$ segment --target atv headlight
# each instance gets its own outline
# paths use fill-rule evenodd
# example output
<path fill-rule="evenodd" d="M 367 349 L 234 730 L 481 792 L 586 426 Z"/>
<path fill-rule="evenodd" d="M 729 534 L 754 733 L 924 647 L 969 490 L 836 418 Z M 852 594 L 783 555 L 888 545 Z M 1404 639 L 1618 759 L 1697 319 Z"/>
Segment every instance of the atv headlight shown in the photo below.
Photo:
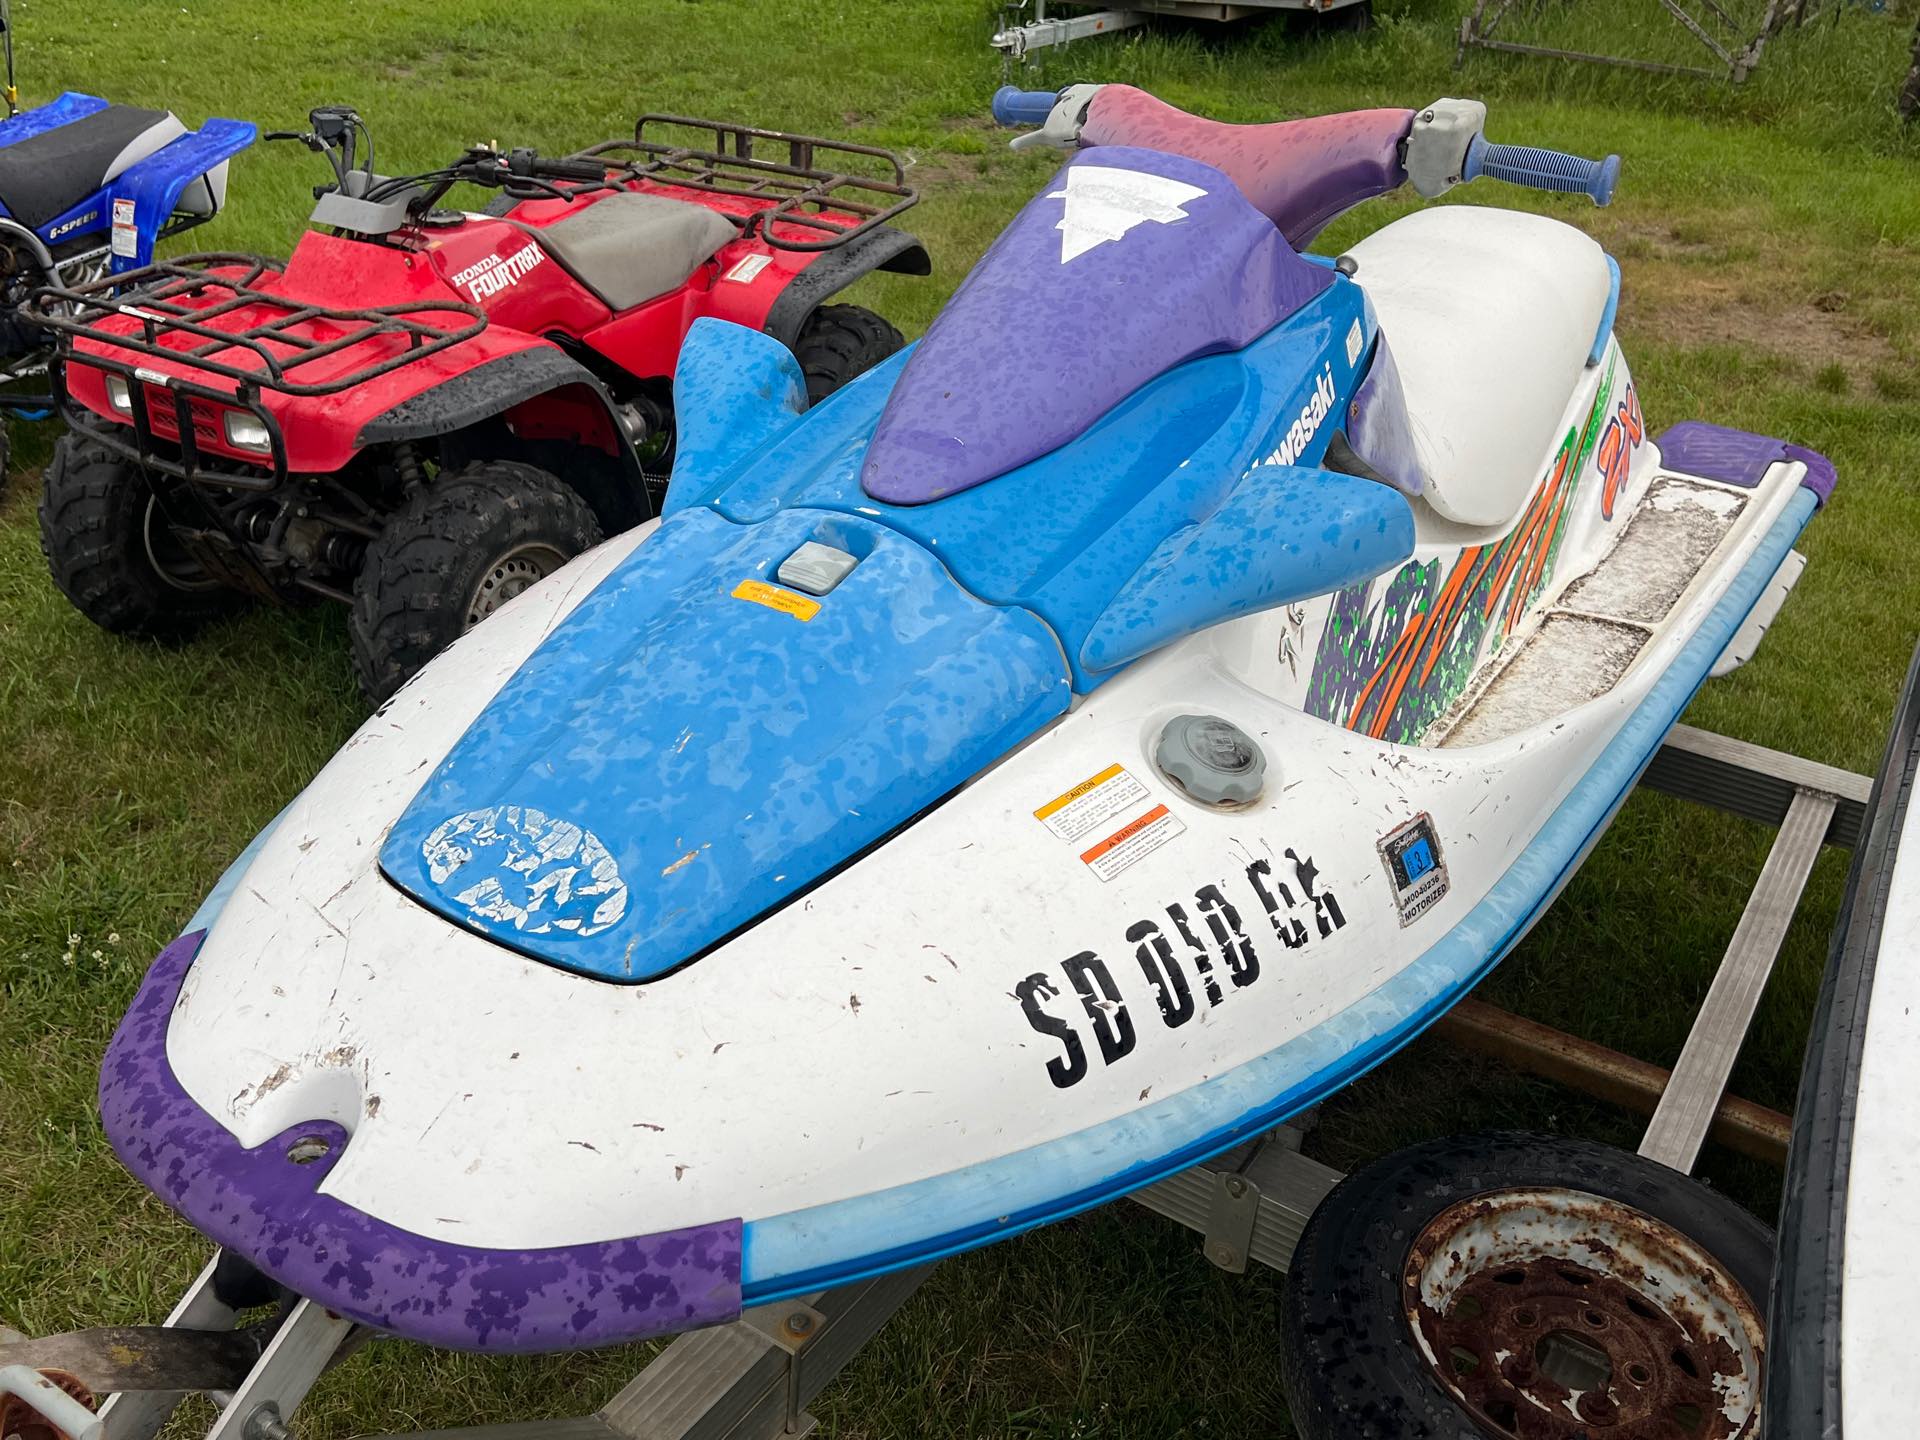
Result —
<path fill-rule="evenodd" d="M 128 383 L 123 377 L 109 374 L 105 378 L 106 391 L 110 405 L 117 412 L 130 414 L 132 409 Z"/>
<path fill-rule="evenodd" d="M 271 439 L 266 423 L 257 415 L 242 411 L 228 411 L 224 418 L 224 429 L 228 443 L 236 448 L 264 454 L 271 452 Z"/>

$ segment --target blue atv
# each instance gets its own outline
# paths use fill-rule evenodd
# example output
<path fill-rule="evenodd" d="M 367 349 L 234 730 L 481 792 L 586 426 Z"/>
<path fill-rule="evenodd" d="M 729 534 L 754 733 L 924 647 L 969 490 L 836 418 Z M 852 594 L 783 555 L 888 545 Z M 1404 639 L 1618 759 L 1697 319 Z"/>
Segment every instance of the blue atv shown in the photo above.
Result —
<path fill-rule="evenodd" d="M 51 333 L 35 323 L 27 305 L 34 291 L 49 284 L 65 289 L 150 264 L 156 242 L 211 219 L 224 203 L 228 161 L 257 137 L 254 124 L 228 119 L 210 119 L 193 132 L 168 111 L 109 103 L 86 93 L 66 92 L 50 103 L 24 112 L 17 105 L 9 8 L 0 0 L 0 44 L 5 45 L 7 119 L 0 120 L 0 415 L 44 416 L 53 401 L 44 380 L 52 354 Z M 0 425 L 0 469 L 4 468 L 7 441 Z"/>

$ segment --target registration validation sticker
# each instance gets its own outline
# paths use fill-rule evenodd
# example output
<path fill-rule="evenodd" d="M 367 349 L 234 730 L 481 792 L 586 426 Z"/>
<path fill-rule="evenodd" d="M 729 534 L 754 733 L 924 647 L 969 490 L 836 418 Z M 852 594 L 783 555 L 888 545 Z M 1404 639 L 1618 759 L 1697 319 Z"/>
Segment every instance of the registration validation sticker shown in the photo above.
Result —
<path fill-rule="evenodd" d="M 1448 891 L 1448 876 L 1438 836 L 1430 816 L 1423 812 L 1391 831 L 1378 842 L 1378 849 L 1390 877 L 1402 928 L 1411 924 L 1438 903 Z"/>

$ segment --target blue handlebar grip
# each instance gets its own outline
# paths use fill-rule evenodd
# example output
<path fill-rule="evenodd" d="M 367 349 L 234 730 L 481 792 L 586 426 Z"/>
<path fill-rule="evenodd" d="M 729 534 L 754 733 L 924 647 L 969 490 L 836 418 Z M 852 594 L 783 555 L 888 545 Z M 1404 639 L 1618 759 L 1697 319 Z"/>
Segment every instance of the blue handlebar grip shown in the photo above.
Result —
<path fill-rule="evenodd" d="M 996 91 L 992 99 L 991 108 L 993 119 L 1002 126 L 1040 126 L 1044 124 L 1058 98 L 1057 91 L 1024 91 L 1012 86 L 1003 86 Z"/>
<path fill-rule="evenodd" d="M 1614 154 L 1599 162 L 1560 152 L 1530 147 L 1487 143 L 1483 137 L 1475 137 L 1469 148 L 1461 178 L 1468 181 L 1485 176 L 1536 189 L 1562 193 L 1587 194 L 1597 206 L 1609 205 L 1619 175 L 1620 157 Z"/>

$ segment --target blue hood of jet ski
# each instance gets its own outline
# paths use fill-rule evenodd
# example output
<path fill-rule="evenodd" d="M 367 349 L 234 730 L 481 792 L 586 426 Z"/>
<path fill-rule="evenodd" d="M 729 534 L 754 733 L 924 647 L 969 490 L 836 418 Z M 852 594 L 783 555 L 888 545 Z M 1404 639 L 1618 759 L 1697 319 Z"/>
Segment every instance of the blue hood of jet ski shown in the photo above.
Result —
<path fill-rule="evenodd" d="M 871 521 L 809 509 L 785 510 L 758 524 L 738 525 L 707 509 L 690 509 L 667 520 L 539 647 L 448 754 L 391 830 L 380 857 L 387 878 L 434 911 L 536 959 L 619 983 L 650 980 L 685 963 L 899 828 L 1067 709 L 1070 671 L 1053 633 L 1029 611 L 972 598 L 921 545 Z M 778 566 L 807 540 L 825 541 L 859 558 L 850 575 L 818 601 L 768 583 Z"/>

